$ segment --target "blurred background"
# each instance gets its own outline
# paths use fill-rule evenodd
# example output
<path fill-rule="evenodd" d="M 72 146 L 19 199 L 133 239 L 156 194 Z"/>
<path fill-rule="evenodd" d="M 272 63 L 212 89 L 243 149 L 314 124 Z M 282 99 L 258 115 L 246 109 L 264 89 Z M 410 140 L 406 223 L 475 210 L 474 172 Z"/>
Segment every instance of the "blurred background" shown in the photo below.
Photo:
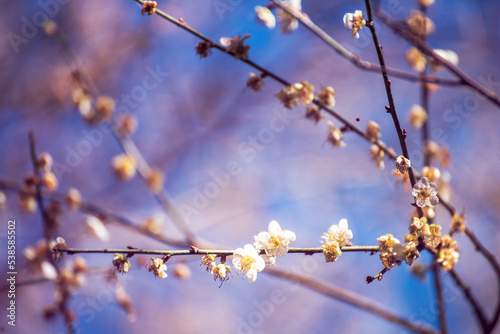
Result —
<path fill-rule="evenodd" d="M 0 18 L 0 74 L 0 178 L 21 183 L 31 168 L 27 130 L 33 129 L 39 151 L 49 152 L 57 163 L 68 167 L 58 174 L 60 193 L 76 186 L 86 200 L 139 223 L 163 212 L 138 175 L 126 183 L 115 178 L 109 162 L 122 150 L 110 133 L 92 142 L 92 128 L 82 118 L 72 101 L 72 92 L 77 87 L 64 60 L 53 41 L 38 27 L 28 28 L 49 14 L 101 93 L 115 98 L 118 110 L 133 113 L 140 123 L 133 138 L 147 161 L 166 175 L 165 185 L 198 237 L 232 249 L 243 246 L 275 220 L 298 235 L 294 247 L 319 247 L 322 233 L 342 218 L 348 218 L 354 245 L 377 245 L 376 238 L 389 232 L 402 241 L 413 213 L 411 192 L 394 181 L 392 161 L 386 160 L 386 169 L 378 169 L 369 156 L 370 145 L 351 133 L 345 134 L 346 148 L 335 148 L 325 140 L 328 128 L 324 120 L 316 124 L 306 118 L 303 106 L 287 112 L 274 96 L 282 87 L 268 78 L 259 94 L 244 85 L 252 68 L 217 50 L 202 60 L 194 51 L 200 40 L 157 16 L 140 16 L 141 7 L 135 1 L 40 1 L 5 1 Z M 183 281 L 171 274 L 179 259 L 168 261 L 168 279 L 156 279 L 133 257 L 130 273 L 119 277 L 132 300 L 138 319 L 132 324 L 114 299 L 114 286 L 105 281 L 103 272 L 111 267 L 112 255 L 83 255 L 91 270 L 68 304 L 77 313 L 77 328 L 82 333 L 148 333 L 156 331 L 179 333 L 255 333 L 374 332 L 407 333 L 401 327 L 290 282 L 260 272 L 254 285 L 236 274 L 221 286 L 199 265 L 201 258 L 185 257 L 192 277 Z M 291 82 L 310 81 L 317 89 L 329 85 L 336 89 L 336 111 L 364 130 L 371 119 L 381 125 L 382 140 L 399 153 L 396 131 L 384 107 L 387 102 L 380 74 L 360 71 L 301 26 L 289 36 L 257 24 L 253 8 L 266 2 L 236 0 L 158 1 L 158 7 L 218 42 L 219 37 L 251 34 L 249 58 Z M 437 130 L 435 142 L 448 147 L 453 164 L 440 172 L 450 174 L 451 204 L 468 215 L 468 225 L 492 254 L 500 255 L 498 219 L 500 212 L 500 151 L 500 110 L 467 88 L 440 87 L 430 98 L 430 125 Z M 376 274 L 383 268 L 377 256 L 345 252 L 336 263 L 324 264 L 322 256 L 289 255 L 278 260 L 278 268 L 318 278 L 368 297 L 409 318 L 438 326 L 432 276 L 419 281 L 405 264 L 388 272 L 382 281 L 366 285 L 365 276 Z M 454 50 L 460 58 L 459 68 L 495 92 L 500 94 L 500 4 L 496 1 L 438 1 L 427 11 L 437 28 L 427 39 L 434 48 Z M 364 1 L 303 1 L 303 10 L 316 24 L 363 59 L 376 62 L 376 54 L 366 28 L 355 41 L 341 21 L 345 13 L 364 8 Z M 63 213 L 59 234 L 70 247 L 166 249 L 165 245 L 115 226 L 109 226 L 111 240 L 104 242 L 87 233 L 82 213 Z M 43 283 L 18 287 L 16 332 L 64 333 L 61 317 L 47 323 L 42 316 L 43 308 L 54 301 L 54 283 Z M 463 235 L 456 236 L 461 251 L 457 269 L 490 316 L 499 289 L 492 270 Z M 7 206 L 0 211 L 1 222 L 17 218 L 19 282 L 30 279 L 21 250 L 38 242 L 43 236 L 40 214 L 23 214 L 18 208 L 16 194 L 8 193 Z M 420 85 L 393 78 L 393 90 L 402 126 L 408 129 L 408 145 L 414 167 L 422 168 L 420 133 L 410 127 L 406 118 L 412 105 L 420 102 Z M 479 331 L 471 309 L 448 275 L 443 276 L 449 332 L 474 332 Z M 389 67 L 413 71 L 403 58 L 410 45 L 383 26 L 376 25 Z M 416 1 L 380 1 L 391 17 L 402 21 L 417 5 Z M 242 168 L 214 191 L 209 187 L 234 161 Z M 451 221 L 447 212 L 438 205 L 435 220 L 447 232 Z M 173 237 L 182 236 L 166 217 L 161 231 Z M 144 90 L 144 79 L 159 72 L 156 88 Z M 73 163 L 73 154 L 86 142 L 92 148 Z M 277 118 L 284 123 L 280 131 L 269 130 Z M 429 263 L 431 259 L 426 253 L 415 262 Z M 0 231 L 3 246 L 7 227 Z M 2 272 L 7 272 L 5 261 L 1 263 Z M 450 77 L 444 70 L 437 75 Z M 8 301 L 2 296 L 2 308 Z M 7 332 L 13 329 L 2 323 Z"/>

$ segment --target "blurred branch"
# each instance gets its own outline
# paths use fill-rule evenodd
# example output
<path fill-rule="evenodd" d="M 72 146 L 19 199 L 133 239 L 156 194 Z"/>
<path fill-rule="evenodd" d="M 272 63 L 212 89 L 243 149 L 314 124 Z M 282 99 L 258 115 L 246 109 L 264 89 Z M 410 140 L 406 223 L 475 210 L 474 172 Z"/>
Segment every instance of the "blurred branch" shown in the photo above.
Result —
<path fill-rule="evenodd" d="M 87 90 L 95 95 L 99 95 L 99 92 L 88 75 L 84 75 L 85 72 L 78 59 L 68 43 L 62 37 L 58 31 L 49 35 L 55 42 L 77 81 L 82 88 Z M 152 190 L 151 192 L 165 212 L 170 216 L 172 221 L 186 237 L 188 243 L 195 245 L 195 236 L 191 231 L 186 220 L 182 215 L 165 189 L 163 187 L 160 191 L 156 193 Z M 142 154 L 130 137 L 122 136 L 118 133 L 118 129 L 115 118 L 112 118 L 110 128 L 114 136 L 124 151 L 126 153 L 134 159 L 136 169 L 146 183 L 148 177 L 152 171 L 152 169 L 144 158 Z M 88 90 L 93 87 L 91 91 Z"/>
<path fill-rule="evenodd" d="M 483 310 L 481 306 L 472 293 L 470 287 L 464 283 L 460 277 L 455 270 L 456 269 L 451 269 L 449 272 L 455 283 L 462 291 L 465 297 L 473 309 L 476 317 L 484 333 L 490 332 L 487 330 L 489 326 Z"/>
<path fill-rule="evenodd" d="M 490 265 L 493 269 L 496 275 L 497 279 L 497 288 L 500 292 L 500 266 L 496 259 L 494 255 L 489 252 L 481 243 L 476 237 L 472 231 L 472 230 L 466 227 L 464 232 L 469 239 L 473 244 L 478 252 L 488 261 Z M 496 293 L 497 301 L 495 307 L 494 313 L 491 321 L 489 322 L 488 327 L 489 331 L 492 331 L 496 325 L 499 319 L 500 315 L 500 293 Z"/>
<path fill-rule="evenodd" d="M 324 295 L 328 296 L 374 314 L 384 319 L 402 326 L 417 333 L 433 334 L 437 334 L 438 331 L 427 325 L 416 323 L 393 312 L 374 300 L 369 299 L 362 295 L 341 288 L 329 283 L 318 280 L 314 280 L 305 276 L 284 271 L 273 267 L 268 267 L 264 272 L 274 276 L 298 283 Z"/>
<path fill-rule="evenodd" d="M 53 237 L 51 234 L 52 230 L 55 225 L 55 223 L 52 216 L 50 216 L 45 208 L 42 192 L 42 186 L 41 181 L 42 177 L 40 171 L 36 150 L 36 143 L 33 131 L 30 130 L 28 134 L 29 136 L 30 153 L 30 157 L 32 162 L 35 179 L 34 182 L 35 192 L 35 196 L 40 212 L 42 216 L 42 220 L 44 236 L 46 243 L 49 244 Z M 47 255 L 50 260 L 52 258 L 50 254 Z M 55 265 L 54 261 L 51 262 Z"/>
<path fill-rule="evenodd" d="M 35 188 L 35 197 L 42 216 L 43 233 L 47 247 L 46 259 L 52 264 L 57 274 L 57 278 L 56 285 L 61 298 L 57 302 L 58 308 L 63 318 L 66 330 L 68 334 L 74 333 L 73 326 L 74 319 L 72 311 L 69 309 L 67 304 L 71 295 L 66 282 L 61 276 L 60 270 L 49 249 L 52 237 L 51 234 L 56 225 L 54 220 L 55 218 L 50 215 L 45 208 L 42 192 L 42 188 L 40 166 L 36 151 L 36 143 L 33 131 L 29 131 L 29 135 L 30 155 L 33 166 L 35 180 L 34 184 Z"/>
<path fill-rule="evenodd" d="M 440 275 L 440 268 L 434 257 L 434 262 L 431 266 L 433 272 L 434 284 L 436 293 L 436 297 L 438 302 L 437 309 L 438 307 L 438 316 L 439 326 L 442 334 L 446 334 L 448 332 L 447 328 L 445 303 L 443 299 L 443 294 L 442 283 Z"/>
<path fill-rule="evenodd" d="M 284 2 L 273 0 L 272 5 L 279 7 L 302 23 L 304 26 L 320 38 L 329 46 L 333 48 L 337 53 L 344 57 L 360 69 L 373 72 L 380 72 L 381 68 L 380 65 L 363 60 L 359 56 L 352 53 L 315 24 L 307 15 L 297 10 L 292 6 Z M 421 75 L 417 75 L 392 68 L 386 67 L 387 73 L 394 77 L 414 82 L 424 82 L 433 83 L 441 85 L 450 85 L 455 86 L 464 84 L 463 82 L 455 79 L 450 79 Z"/>
<path fill-rule="evenodd" d="M 406 25 L 393 20 L 382 10 L 377 10 L 375 13 L 379 20 L 393 30 L 393 32 L 418 48 L 425 54 L 433 59 L 441 65 L 448 69 L 448 70 L 463 82 L 463 84 L 468 86 L 485 97 L 498 107 L 500 107 L 500 97 L 492 91 L 481 85 L 477 82 L 473 80 L 455 66 L 437 54 L 425 41 L 414 34 L 408 29 L 407 30 Z"/>
<path fill-rule="evenodd" d="M 422 165 L 430 167 L 431 163 L 431 155 L 427 148 L 430 138 L 430 94 L 428 85 L 425 83 L 421 85 L 421 106 L 424 110 L 427 116 L 426 116 L 421 129 L 423 148 L 424 164 Z M 434 286 L 438 303 L 437 307 L 439 327 L 442 334 L 447 334 L 446 311 L 446 306 L 443 299 L 443 293 L 442 282 L 440 274 L 441 272 L 435 256 L 434 258 L 434 262 L 431 266 L 433 273 Z M 425 60 L 425 65 L 422 70 L 421 75 L 425 77 L 429 69 L 428 57 L 422 54 Z M 427 6 L 426 6 L 420 2 L 419 7 L 420 11 L 426 15 L 427 15 Z M 433 224 L 434 219 L 432 217 L 428 217 L 428 223 L 429 225 Z M 425 35 L 421 38 L 425 39 Z"/>
<path fill-rule="evenodd" d="M 113 223 L 151 238 L 167 245 L 178 247 L 190 247 L 189 243 L 182 241 L 173 239 L 166 236 L 152 233 L 147 230 L 143 229 L 137 224 L 133 222 L 129 219 L 119 215 L 110 212 L 102 208 L 90 203 L 82 202 L 78 208 L 79 211 L 88 213 L 106 222 Z M 0 189 L 12 191 L 18 193 L 22 191 L 22 187 L 18 183 L 0 179 Z M 66 195 L 53 192 L 55 193 L 45 193 L 44 196 L 57 201 L 62 204 L 65 201 Z"/>

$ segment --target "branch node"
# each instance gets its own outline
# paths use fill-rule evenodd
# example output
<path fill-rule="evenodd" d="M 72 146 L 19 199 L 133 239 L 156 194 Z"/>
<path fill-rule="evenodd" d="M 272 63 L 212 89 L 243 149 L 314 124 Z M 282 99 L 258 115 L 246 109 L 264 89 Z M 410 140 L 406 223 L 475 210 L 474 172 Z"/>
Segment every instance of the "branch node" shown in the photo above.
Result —
<path fill-rule="evenodd" d="M 171 254 L 167 254 L 165 255 L 164 255 L 162 259 L 163 263 L 166 263 L 172 256 Z"/>

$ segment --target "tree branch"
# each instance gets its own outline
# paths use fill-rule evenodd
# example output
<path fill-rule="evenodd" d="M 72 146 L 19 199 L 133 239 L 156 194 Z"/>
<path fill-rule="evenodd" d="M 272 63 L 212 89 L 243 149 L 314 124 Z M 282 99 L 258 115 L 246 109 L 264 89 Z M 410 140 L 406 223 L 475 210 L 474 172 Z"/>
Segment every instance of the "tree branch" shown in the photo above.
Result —
<path fill-rule="evenodd" d="M 273 267 L 268 267 L 264 272 L 268 274 L 295 282 L 300 284 L 328 297 L 347 303 L 353 306 L 374 314 L 386 320 L 400 325 L 417 333 L 433 334 L 437 334 L 438 331 L 427 325 L 414 322 L 397 314 L 375 301 L 350 291 L 345 290 L 330 283 L 328 283 L 318 280 L 314 280 L 305 276 L 284 271 Z"/>

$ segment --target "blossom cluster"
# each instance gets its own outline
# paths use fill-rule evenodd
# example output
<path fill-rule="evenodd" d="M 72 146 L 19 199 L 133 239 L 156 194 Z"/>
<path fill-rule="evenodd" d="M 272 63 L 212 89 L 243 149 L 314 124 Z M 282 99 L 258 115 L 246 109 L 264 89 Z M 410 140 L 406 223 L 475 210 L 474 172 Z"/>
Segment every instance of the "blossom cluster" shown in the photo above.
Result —
<path fill-rule="evenodd" d="M 420 256 L 419 251 L 427 247 L 436 251 L 436 260 L 446 272 L 451 270 L 458 261 L 459 254 L 457 250 L 457 243 L 449 234 L 441 235 L 441 226 L 433 224 L 428 224 L 426 217 L 419 218 L 414 216 L 409 227 L 409 233 L 405 235 L 404 239 L 405 243 L 404 245 L 390 234 L 385 235 L 378 238 L 379 244 L 379 256 L 386 269 L 390 269 L 396 265 L 400 265 L 403 261 L 410 265 Z M 453 225 L 456 219 L 452 220 Z"/>
<path fill-rule="evenodd" d="M 258 272 L 264 270 L 266 264 L 270 265 L 274 265 L 276 261 L 276 257 L 282 257 L 287 254 L 290 244 L 296 240 L 296 236 L 294 232 L 282 229 L 277 221 L 271 221 L 268 227 L 268 231 L 261 232 L 256 236 L 254 237 L 255 241 L 253 245 L 248 244 L 241 248 L 236 249 L 233 255 L 233 265 L 240 273 L 244 273 L 250 282 L 255 282 Z M 264 254 L 261 254 L 263 250 Z"/>
<path fill-rule="evenodd" d="M 325 262 L 335 262 L 342 253 L 341 248 L 345 246 L 350 244 L 350 240 L 354 237 L 352 231 L 348 229 L 348 222 L 346 218 L 339 220 L 339 224 L 332 225 L 322 237 L 322 244 L 323 253 L 325 258 Z"/>

